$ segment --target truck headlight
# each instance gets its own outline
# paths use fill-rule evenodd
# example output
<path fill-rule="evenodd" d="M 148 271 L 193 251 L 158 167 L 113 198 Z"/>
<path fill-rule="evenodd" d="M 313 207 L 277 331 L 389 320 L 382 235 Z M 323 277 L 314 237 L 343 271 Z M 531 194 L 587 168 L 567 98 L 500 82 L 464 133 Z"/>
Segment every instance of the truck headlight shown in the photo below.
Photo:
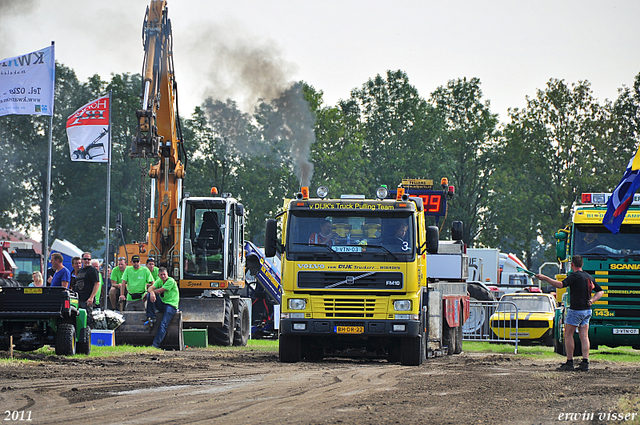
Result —
<path fill-rule="evenodd" d="M 304 299 L 289 299 L 288 302 L 288 306 L 290 310 L 305 310 L 306 306 L 306 300 Z"/>
<path fill-rule="evenodd" d="M 411 300 L 397 300 L 395 301 L 394 302 L 394 310 L 397 311 L 410 311 L 411 309 Z"/>

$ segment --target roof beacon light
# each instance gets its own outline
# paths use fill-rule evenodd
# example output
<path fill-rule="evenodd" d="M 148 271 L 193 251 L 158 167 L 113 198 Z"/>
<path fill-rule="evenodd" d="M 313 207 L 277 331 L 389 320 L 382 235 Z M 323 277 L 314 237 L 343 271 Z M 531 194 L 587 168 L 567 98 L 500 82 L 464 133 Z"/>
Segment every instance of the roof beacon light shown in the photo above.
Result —
<path fill-rule="evenodd" d="M 591 204 L 591 193 L 582 193 L 581 196 L 581 203 L 584 204 Z"/>
<path fill-rule="evenodd" d="M 317 196 L 322 199 L 325 199 L 328 195 L 328 189 L 326 186 L 322 185 L 317 188 Z"/>
<path fill-rule="evenodd" d="M 386 186 L 379 186 L 376 191 L 376 195 L 377 199 L 385 199 L 388 195 L 388 190 Z"/>
<path fill-rule="evenodd" d="M 306 187 L 301 187 L 301 192 L 303 201 L 304 200 L 308 200 L 309 198 L 309 188 L 305 186 Z"/>
<path fill-rule="evenodd" d="M 405 189 L 403 188 L 399 188 L 397 189 L 397 193 L 396 200 L 398 201 L 402 200 L 403 194 L 404 196 Z"/>
<path fill-rule="evenodd" d="M 444 190 L 446 190 L 448 186 L 448 177 L 447 179 L 446 177 L 441 179 L 441 185 Z"/>
<path fill-rule="evenodd" d="M 210 192 L 212 196 L 213 195 L 217 195 L 218 193 L 218 191 L 216 187 L 212 187 Z"/>

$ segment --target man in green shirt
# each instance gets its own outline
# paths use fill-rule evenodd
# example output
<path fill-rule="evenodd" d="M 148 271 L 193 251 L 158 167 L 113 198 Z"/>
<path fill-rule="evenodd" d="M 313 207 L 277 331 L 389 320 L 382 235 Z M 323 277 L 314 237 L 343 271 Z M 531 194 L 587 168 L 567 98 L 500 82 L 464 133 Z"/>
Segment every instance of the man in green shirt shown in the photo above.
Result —
<path fill-rule="evenodd" d="M 157 281 L 158 277 L 158 269 L 155 265 L 155 260 L 153 257 L 149 257 L 146 262 L 146 266 L 150 271 L 152 275 L 154 282 Z"/>
<path fill-rule="evenodd" d="M 125 257 L 118 257 L 118 267 L 114 268 L 111 273 L 110 278 L 111 282 L 111 286 L 109 290 L 109 300 L 111 304 L 111 309 L 118 309 L 117 304 L 117 300 L 119 299 L 121 292 L 121 287 L 122 277 L 127 267 L 127 261 Z"/>
<path fill-rule="evenodd" d="M 177 311 L 179 303 L 179 293 L 177 284 L 173 278 L 169 277 L 165 267 L 159 267 L 159 279 L 152 285 L 148 287 L 147 317 L 151 327 L 155 323 L 156 309 L 163 314 L 163 316 L 152 344 L 154 347 L 159 348 L 166 334 L 170 322 Z"/>
<path fill-rule="evenodd" d="M 127 304 L 125 308 L 126 311 L 145 311 L 144 298 L 147 288 L 147 283 L 153 283 L 153 279 L 148 268 L 140 266 L 140 257 L 137 255 L 133 255 L 132 260 L 133 266 L 129 266 L 126 268 L 122 278 L 122 284 L 120 300 L 126 300 Z"/>

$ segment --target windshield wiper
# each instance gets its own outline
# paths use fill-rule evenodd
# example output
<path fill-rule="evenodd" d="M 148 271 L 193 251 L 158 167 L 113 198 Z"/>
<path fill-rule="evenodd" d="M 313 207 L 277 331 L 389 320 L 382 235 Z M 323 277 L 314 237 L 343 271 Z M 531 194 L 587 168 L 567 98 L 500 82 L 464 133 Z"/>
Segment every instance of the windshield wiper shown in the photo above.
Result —
<path fill-rule="evenodd" d="M 310 244 L 302 243 L 293 243 L 293 245 L 312 246 L 318 246 L 323 247 L 327 249 L 331 252 L 336 254 L 340 259 L 344 259 L 343 258 L 338 252 L 334 250 L 330 247 L 328 245 L 322 244 L 308 243 Z"/>
<path fill-rule="evenodd" d="M 365 245 L 362 247 L 367 247 L 380 248 L 384 250 L 388 253 L 392 255 L 397 261 L 399 261 L 399 257 L 394 253 L 387 248 L 381 245 Z"/>
<path fill-rule="evenodd" d="M 349 276 L 346 280 L 340 281 L 331 285 L 326 286 L 325 289 L 333 288 L 343 284 L 345 283 L 352 284 L 354 283 L 354 281 L 359 279 L 373 275 L 376 272 L 370 272 L 354 277 Z"/>

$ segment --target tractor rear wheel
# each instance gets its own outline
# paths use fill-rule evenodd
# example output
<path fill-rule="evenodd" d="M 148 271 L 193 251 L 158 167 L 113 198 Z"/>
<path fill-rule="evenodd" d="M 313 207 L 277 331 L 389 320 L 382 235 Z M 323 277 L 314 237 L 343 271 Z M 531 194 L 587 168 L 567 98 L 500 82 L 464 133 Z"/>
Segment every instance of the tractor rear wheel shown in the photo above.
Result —
<path fill-rule="evenodd" d="M 76 342 L 75 325 L 68 323 L 62 323 L 58 325 L 57 330 L 55 334 L 55 349 L 56 355 L 71 356 L 76 354 Z"/>

